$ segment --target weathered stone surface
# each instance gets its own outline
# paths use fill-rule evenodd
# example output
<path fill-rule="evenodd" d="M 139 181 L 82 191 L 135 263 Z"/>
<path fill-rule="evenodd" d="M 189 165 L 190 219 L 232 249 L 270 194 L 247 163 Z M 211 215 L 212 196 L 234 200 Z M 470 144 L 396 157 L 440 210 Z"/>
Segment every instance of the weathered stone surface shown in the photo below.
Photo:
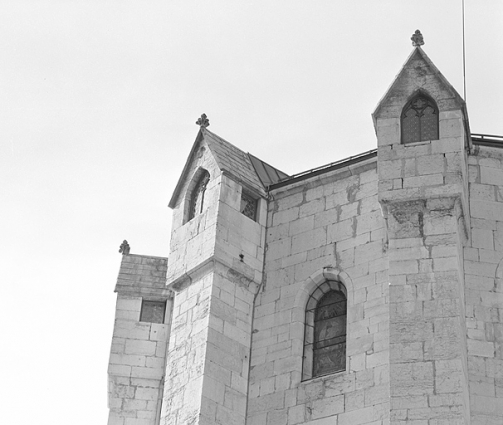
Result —
<path fill-rule="evenodd" d="M 199 136 L 175 195 L 170 260 L 124 254 L 117 287 L 119 293 L 109 369 L 109 424 L 225 425 L 392 425 L 501 424 L 503 416 L 503 156 L 501 149 L 470 145 L 465 103 L 419 48 L 415 50 L 374 113 L 378 147 L 377 156 L 335 165 L 264 190 L 245 153 L 204 130 Z M 316 302 L 335 283 L 347 298 L 345 326 L 346 343 L 339 372 L 314 377 L 315 352 L 311 342 L 323 332 L 313 327 Z M 431 97 L 439 108 L 439 139 L 401 144 L 401 116 L 404 105 L 419 91 Z M 142 299 L 172 298 L 167 286 L 176 292 L 164 324 L 139 322 Z M 202 169 L 211 174 L 205 192 L 205 207 L 189 221 L 192 191 Z M 241 194 L 257 198 L 256 221 L 241 213 Z"/>

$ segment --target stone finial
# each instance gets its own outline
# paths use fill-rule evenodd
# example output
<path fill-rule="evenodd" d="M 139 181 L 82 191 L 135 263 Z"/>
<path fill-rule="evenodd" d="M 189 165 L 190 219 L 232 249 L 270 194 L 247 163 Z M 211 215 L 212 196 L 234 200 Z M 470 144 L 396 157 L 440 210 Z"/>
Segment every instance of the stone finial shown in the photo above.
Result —
<path fill-rule="evenodd" d="M 196 121 L 196 124 L 200 126 L 201 128 L 205 128 L 209 126 L 209 121 L 206 114 L 203 113 L 200 118 Z"/>
<path fill-rule="evenodd" d="M 122 255 L 128 255 L 130 252 L 130 246 L 127 241 L 128 240 L 124 240 L 122 244 L 120 246 L 119 253 L 122 253 Z"/>
<path fill-rule="evenodd" d="M 416 30 L 414 34 L 413 34 L 411 38 L 413 47 L 418 47 L 422 45 L 424 45 L 424 41 L 423 36 L 420 31 L 421 30 Z"/>

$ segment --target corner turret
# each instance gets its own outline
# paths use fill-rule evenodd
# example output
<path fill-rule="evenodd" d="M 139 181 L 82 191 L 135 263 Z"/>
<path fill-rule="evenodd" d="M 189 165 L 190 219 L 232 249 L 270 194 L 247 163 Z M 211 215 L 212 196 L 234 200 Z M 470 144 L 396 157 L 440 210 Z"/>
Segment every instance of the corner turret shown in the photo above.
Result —
<path fill-rule="evenodd" d="M 469 236 L 467 152 L 471 144 L 465 102 L 430 60 L 421 47 L 424 42 L 418 30 L 412 38 L 414 49 L 391 86 L 378 105 L 373 115 L 378 142 L 378 197 L 387 226 L 389 270 L 390 328 L 390 354 L 391 424 L 403 423 L 400 415 L 406 412 L 406 418 L 422 418 L 426 422 L 440 418 L 451 423 L 470 423 L 470 410 L 466 350 L 466 335 L 464 302 L 463 248 Z M 424 409 L 434 405 L 436 409 Z"/>

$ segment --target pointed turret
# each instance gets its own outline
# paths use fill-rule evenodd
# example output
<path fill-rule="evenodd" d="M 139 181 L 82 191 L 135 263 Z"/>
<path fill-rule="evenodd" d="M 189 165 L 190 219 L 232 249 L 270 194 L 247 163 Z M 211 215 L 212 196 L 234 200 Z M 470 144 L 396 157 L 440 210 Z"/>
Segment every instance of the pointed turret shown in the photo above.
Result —
<path fill-rule="evenodd" d="M 466 149 L 470 142 L 465 102 L 427 56 L 421 47 L 422 37 L 418 31 L 413 37 L 414 49 L 387 92 L 379 103 L 373 115 L 378 141 L 378 155 L 379 199 L 387 225 L 389 267 L 390 329 L 390 351 L 391 425 L 403 423 L 400 415 L 406 411 L 405 417 L 416 418 L 433 423 L 439 420 L 451 423 L 469 423 L 470 409 L 467 394 L 466 332 L 464 324 L 464 293 L 463 250 L 469 230 L 467 167 Z"/>
<path fill-rule="evenodd" d="M 433 98 L 441 112 L 454 111 L 461 111 L 464 121 L 468 121 L 465 102 L 453 87 L 438 69 L 420 46 L 416 46 L 411 53 L 403 66 L 391 85 L 378 104 L 373 114 L 374 126 L 378 135 L 378 142 L 400 143 L 399 132 L 393 140 L 389 138 L 385 140 L 379 137 L 378 129 L 382 126 L 382 120 L 399 118 L 403 108 L 408 101 L 416 94 L 420 92 Z"/>
<path fill-rule="evenodd" d="M 240 425 L 245 423 L 254 297 L 262 283 L 267 209 L 267 189 L 263 182 L 274 182 L 286 175 L 244 152 L 208 130 L 209 120 L 204 114 L 197 122 L 200 129 L 169 205 L 173 210 L 172 235 L 168 267 L 167 286 L 176 292 L 173 309 L 173 325 L 167 361 L 165 391 L 161 424 L 170 423 L 178 424 L 229 423 Z"/>

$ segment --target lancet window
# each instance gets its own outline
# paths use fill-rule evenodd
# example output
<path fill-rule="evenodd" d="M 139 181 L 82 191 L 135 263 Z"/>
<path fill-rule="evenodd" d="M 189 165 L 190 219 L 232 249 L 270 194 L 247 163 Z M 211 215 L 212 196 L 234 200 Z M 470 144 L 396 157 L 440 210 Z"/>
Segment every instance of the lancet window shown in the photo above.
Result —
<path fill-rule="evenodd" d="M 420 92 L 408 102 L 403 109 L 401 116 L 402 142 L 404 144 L 431 140 L 435 140 L 439 138 L 439 112 L 436 103 L 428 96 Z"/>
<path fill-rule="evenodd" d="M 204 199 L 207 185 L 209 181 L 210 177 L 209 173 L 205 170 L 204 171 L 198 180 L 192 192 L 190 201 L 189 220 L 190 220 L 203 211 L 204 207 Z"/>

